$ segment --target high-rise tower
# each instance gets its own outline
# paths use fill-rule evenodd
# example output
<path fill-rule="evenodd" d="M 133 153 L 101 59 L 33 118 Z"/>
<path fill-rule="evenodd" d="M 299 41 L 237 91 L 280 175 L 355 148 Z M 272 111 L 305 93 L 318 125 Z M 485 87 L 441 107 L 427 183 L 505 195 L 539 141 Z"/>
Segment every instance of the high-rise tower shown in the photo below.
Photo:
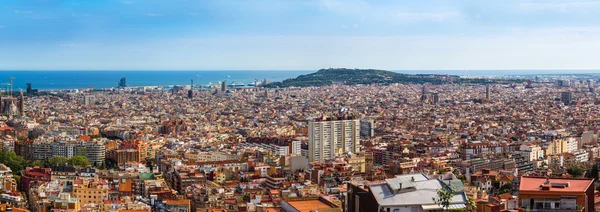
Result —
<path fill-rule="evenodd" d="M 191 86 L 189 91 L 188 92 L 188 98 L 191 98 L 189 99 L 193 98 L 194 92 L 193 94 L 194 84 L 193 79 L 191 79 Z"/>
<path fill-rule="evenodd" d="M 19 108 L 19 112 L 21 116 L 24 116 L 24 95 L 22 89 L 20 92 Z"/>
<path fill-rule="evenodd" d="M 316 161 L 325 161 L 334 158 L 336 154 L 349 153 L 356 153 L 360 152 L 360 120 L 353 117 L 330 117 L 332 118 L 314 120 L 309 122 L 308 132 L 309 136 L 308 148 L 309 154 L 309 162 Z"/>

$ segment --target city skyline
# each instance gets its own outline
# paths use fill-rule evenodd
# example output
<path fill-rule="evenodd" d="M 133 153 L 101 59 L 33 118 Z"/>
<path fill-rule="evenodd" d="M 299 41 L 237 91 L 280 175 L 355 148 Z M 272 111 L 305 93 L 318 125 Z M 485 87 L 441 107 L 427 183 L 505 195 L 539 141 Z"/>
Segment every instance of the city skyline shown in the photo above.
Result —
<path fill-rule="evenodd" d="M 100 2 L 57 1 L 8 1 L 0 6 L 0 70 L 235 70 L 313 70 L 330 67 L 369 68 L 392 70 L 536 70 L 586 70 L 597 69 L 598 63 L 593 56 L 600 42 L 598 16 L 593 10 L 600 7 L 600 1 L 503 1 L 482 3 L 470 1 L 346 1 L 324 0 L 289 1 L 147 1 L 124 0 Z"/>

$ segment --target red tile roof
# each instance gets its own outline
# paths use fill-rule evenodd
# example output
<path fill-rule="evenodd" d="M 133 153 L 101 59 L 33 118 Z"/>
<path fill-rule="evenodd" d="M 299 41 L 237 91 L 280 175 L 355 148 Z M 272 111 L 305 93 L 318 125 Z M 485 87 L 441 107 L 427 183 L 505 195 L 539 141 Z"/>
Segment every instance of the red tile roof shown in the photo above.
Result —
<path fill-rule="evenodd" d="M 547 186 L 550 186 L 549 192 L 585 192 L 589 186 L 593 184 L 594 179 L 564 178 L 549 178 L 550 184 L 547 184 Z M 546 178 L 540 177 L 530 177 L 522 176 L 520 184 L 520 191 L 533 191 L 546 192 L 546 190 L 542 190 L 542 186 L 546 182 Z M 569 186 L 565 187 L 552 187 L 551 184 L 560 183 L 564 184 L 569 183 Z"/>

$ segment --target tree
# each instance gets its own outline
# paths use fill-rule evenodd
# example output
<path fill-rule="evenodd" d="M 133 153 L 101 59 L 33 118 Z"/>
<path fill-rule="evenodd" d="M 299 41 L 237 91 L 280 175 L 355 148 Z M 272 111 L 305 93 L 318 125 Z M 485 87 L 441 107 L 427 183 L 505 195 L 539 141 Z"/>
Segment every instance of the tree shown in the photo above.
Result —
<path fill-rule="evenodd" d="M 77 166 L 81 166 L 85 167 L 90 165 L 90 163 L 85 156 L 74 156 L 69 159 L 68 160 L 67 162 L 72 165 Z"/>
<path fill-rule="evenodd" d="M 473 198 L 474 197 L 468 196 L 467 197 L 467 202 L 466 207 L 467 211 L 475 211 L 477 207 L 476 203 Z"/>
<path fill-rule="evenodd" d="M 66 165 L 68 163 L 68 159 L 65 157 L 60 156 L 57 156 L 47 159 L 46 163 L 48 167 L 61 166 Z"/>
<path fill-rule="evenodd" d="M 569 168 L 567 171 L 570 175 L 576 178 L 582 176 L 585 171 L 582 167 L 576 166 Z"/>
<path fill-rule="evenodd" d="M 596 182 L 597 180 L 598 182 L 599 177 L 598 179 L 599 176 L 598 175 L 599 170 L 597 165 L 593 165 L 591 170 L 590 173 L 590 178 L 594 178 Z"/>
<path fill-rule="evenodd" d="M 450 188 L 443 188 L 437 190 L 437 197 L 432 197 L 433 201 L 445 211 L 447 211 L 451 203 L 451 200 L 454 195 L 454 191 Z"/>
<path fill-rule="evenodd" d="M 14 152 L 2 151 L 0 151 L 0 163 L 2 163 L 7 166 L 11 169 L 13 173 L 18 173 L 22 170 L 27 166 L 27 161 L 25 160 Z"/>
<path fill-rule="evenodd" d="M 512 193 L 513 186 L 511 182 L 509 182 L 507 183 L 502 186 L 501 187 L 499 191 L 500 194 L 507 193 Z"/>

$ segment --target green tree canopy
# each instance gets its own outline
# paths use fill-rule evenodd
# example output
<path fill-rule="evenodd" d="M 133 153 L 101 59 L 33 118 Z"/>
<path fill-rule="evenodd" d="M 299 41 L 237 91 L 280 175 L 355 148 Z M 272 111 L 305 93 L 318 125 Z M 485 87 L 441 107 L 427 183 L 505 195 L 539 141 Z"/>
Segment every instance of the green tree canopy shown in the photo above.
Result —
<path fill-rule="evenodd" d="M 69 159 L 68 158 L 68 163 L 75 166 L 89 166 L 90 164 L 90 163 L 85 156 L 74 156 Z"/>
<path fill-rule="evenodd" d="M 68 163 L 68 159 L 65 157 L 60 156 L 57 156 L 47 159 L 46 163 L 49 167 L 58 166 L 63 166 L 67 164 Z"/>
<path fill-rule="evenodd" d="M 574 177 L 578 177 L 582 176 L 585 171 L 582 167 L 576 166 L 574 167 L 572 167 L 567 170 L 567 171 L 570 175 Z"/>

